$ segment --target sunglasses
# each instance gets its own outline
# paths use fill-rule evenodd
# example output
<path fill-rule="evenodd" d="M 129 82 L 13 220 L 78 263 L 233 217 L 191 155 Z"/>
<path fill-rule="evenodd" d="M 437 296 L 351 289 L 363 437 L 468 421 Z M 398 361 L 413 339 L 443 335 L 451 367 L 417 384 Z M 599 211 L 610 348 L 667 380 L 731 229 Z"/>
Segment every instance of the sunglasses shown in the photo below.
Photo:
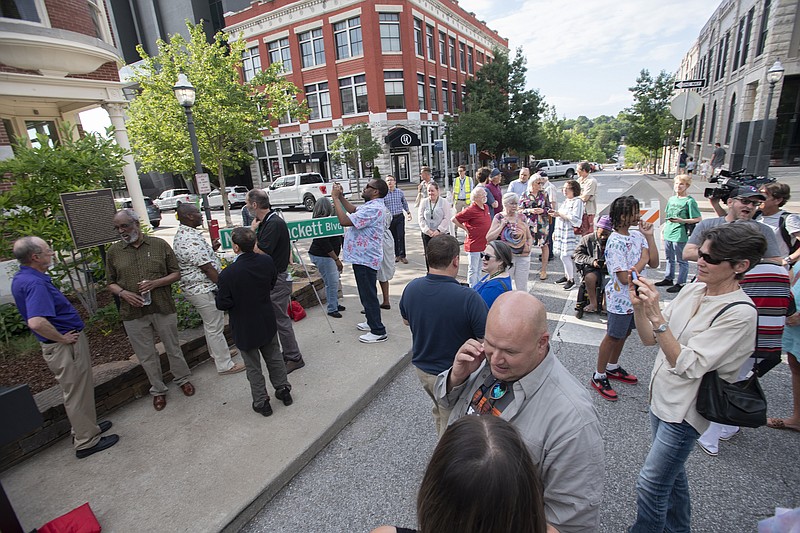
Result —
<path fill-rule="evenodd" d="M 489 260 L 495 259 L 495 257 L 487 254 L 481 254 L 481 258 L 484 260 L 488 261 Z"/>
<path fill-rule="evenodd" d="M 708 264 L 714 265 L 718 265 L 725 261 L 733 261 L 733 258 L 723 258 L 719 259 L 715 258 L 709 254 L 702 252 L 698 251 L 698 257 Z"/>
<path fill-rule="evenodd" d="M 366 189 L 370 189 L 377 190 L 376 187 L 372 186 L 371 184 L 367 184 L 364 188 L 366 191 Z"/>
<path fill-rule="evenodd" d="M 739 202 L 745 205 L 750 205 L 755 206 L 760 205 L 762 201 L 760 200 L 753 200 L 741 198 L 736 198 Z"/>

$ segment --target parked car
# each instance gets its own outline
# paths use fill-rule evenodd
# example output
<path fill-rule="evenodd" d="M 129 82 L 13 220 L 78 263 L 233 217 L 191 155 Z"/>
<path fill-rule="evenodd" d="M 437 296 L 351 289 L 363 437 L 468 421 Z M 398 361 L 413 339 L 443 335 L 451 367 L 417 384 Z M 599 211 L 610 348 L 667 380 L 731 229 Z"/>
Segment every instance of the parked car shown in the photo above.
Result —
<path fill-rule="evenodd" d="M 226 188 L 229 207 L 231 208 L 245 205 L 248 189 L 243 186 L 230 186 Z M 214 189 L 208 196 L 209 207 L 212 209 L 223 209 L 221 189 Z"/>
<path fill-rule="evenodd" d="M 604 169 L 603 168 L 602 164 L 595 162 L 590 162 L 590 164 L 592 168 L 592 172 L 600 171 Z"/>
<path fill-rule="evenodd" d="M 576 164 L 566 161 L 558 162 L 552 159 L 543 159 L 534 161 L 534 164 L 531 169 L 532 174 L 542 170 L 546 172 L 549 177 L 555 177 L 564 176 L 568 179 L 572 179 L 575 175 Z"/>
<path fill-rule="evenodd" d="M 175 209 L 182 203 L 195 203 L 199 199 L 198 195 L 190 193 L 189 189 L 168 189 L 161 193 L 161 194 L 154 202 L 162 211 L 165 210 Z"/>
<path fill-rule="evenodd" d="M 145 196 L 144 200 L 150 224 L 155 228 L 159 227 L 162 218 L 161 211 L 157 205 L 149 197 Z M 114 199 L 118 209 L 133 208 L 132 199 L 127 197 L 125 198 Z"/>
<path fill-rule="evenodd" d="M 308 211 L 312 211 L 317 200 L 322 197 L 331 197 L 332 181 L 318 173 L 302 173 L 300 174 L 291 174 L 279 177 L 267 189 L 271 205 L 277 207 L 288 207 L 303 206 Z M 342 185 L 345 195 L 350 194 L 350 187 L 349 180 L 334 180 Z"/>

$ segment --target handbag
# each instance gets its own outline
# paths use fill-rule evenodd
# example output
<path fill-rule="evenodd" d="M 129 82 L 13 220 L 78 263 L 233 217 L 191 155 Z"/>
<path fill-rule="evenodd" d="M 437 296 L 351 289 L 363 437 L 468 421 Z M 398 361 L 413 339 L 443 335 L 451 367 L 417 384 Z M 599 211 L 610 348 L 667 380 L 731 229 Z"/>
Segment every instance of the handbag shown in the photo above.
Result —
<path fill-rule="evenodd" d="M 746 379 L 735 383 L 730 383 L 720 378 L 716 370 L 708 372 L 703 376 L 697 396 L 696 407 L 697 412 L 709 421 L 729 425 L 756 428 L 766 424 L 767 400 L 759 383 L 755 366 L 751 376 Z M 748 302 L 735 302 L 727 305 L 715 315 L 709 326 L 724 312 L 731 307 L 740 304 L 754 306 Z M 759 339 L 756 334 L 756 344 Z"/>
<path fill-rule="evenodd" d="M 584 213 L 582 216 L 581 225 L 578 227 L 573 227 L 574 234 L 581 236 L 591 232 L 590 215 Z"/>
<path fill-rule="evenodd" d="M 305 310 L 300 303 L 295 300 L 291 300 L 287 310 L 287 314 L 292 320 L 296 322 L 306 317 L 307 315 Z"/>

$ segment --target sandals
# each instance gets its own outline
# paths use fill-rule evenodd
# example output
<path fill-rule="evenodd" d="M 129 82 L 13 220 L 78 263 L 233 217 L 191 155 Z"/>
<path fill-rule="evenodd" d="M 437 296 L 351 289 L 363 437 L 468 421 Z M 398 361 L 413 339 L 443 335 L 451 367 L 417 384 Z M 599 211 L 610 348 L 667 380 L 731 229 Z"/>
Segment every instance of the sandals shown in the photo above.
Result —
<path fill-rule="evenodd" d="M 598 312 L 599 311 L 595 308 L 591 308 L 588 306 L 583 309 L 584 313 L 590 314 L 594 314 Z"/>
<path fill-rule="evenodd" d="M 539 275 L 539 279 L 542 280 L 546 280 L 547 278 L 547 273 L 545 272 L 540 272 Z"/>
<path fill-rule="evenodd" d="M 800 428 L 799 428 L 786 424 L 784 420 L 779 418 L 768 418 L 767 422 L 767 426 L 774 429 L 789 430 L 793 431 L 800 432 Z"/>

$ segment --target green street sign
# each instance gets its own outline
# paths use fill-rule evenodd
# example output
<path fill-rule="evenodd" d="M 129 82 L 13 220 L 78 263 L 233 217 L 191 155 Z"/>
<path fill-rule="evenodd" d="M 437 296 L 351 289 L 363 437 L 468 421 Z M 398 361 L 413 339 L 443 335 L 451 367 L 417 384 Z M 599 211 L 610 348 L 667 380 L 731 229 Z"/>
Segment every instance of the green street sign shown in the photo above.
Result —
<path fill-rule="evenodd" d="M 344 230 L 340 224 L 337 217 L 327 217 L 301 221 L 287 222 L 290 239 L 294 241 L 334 236 L 344 234 Z"/>
<path fill-rule="evenodd" d="M 222 249 L 227 250 L 232 250 L 232 234 L 233 228 L 226 228 L 224 229 L 220 229 L 220 240 Z"/>

